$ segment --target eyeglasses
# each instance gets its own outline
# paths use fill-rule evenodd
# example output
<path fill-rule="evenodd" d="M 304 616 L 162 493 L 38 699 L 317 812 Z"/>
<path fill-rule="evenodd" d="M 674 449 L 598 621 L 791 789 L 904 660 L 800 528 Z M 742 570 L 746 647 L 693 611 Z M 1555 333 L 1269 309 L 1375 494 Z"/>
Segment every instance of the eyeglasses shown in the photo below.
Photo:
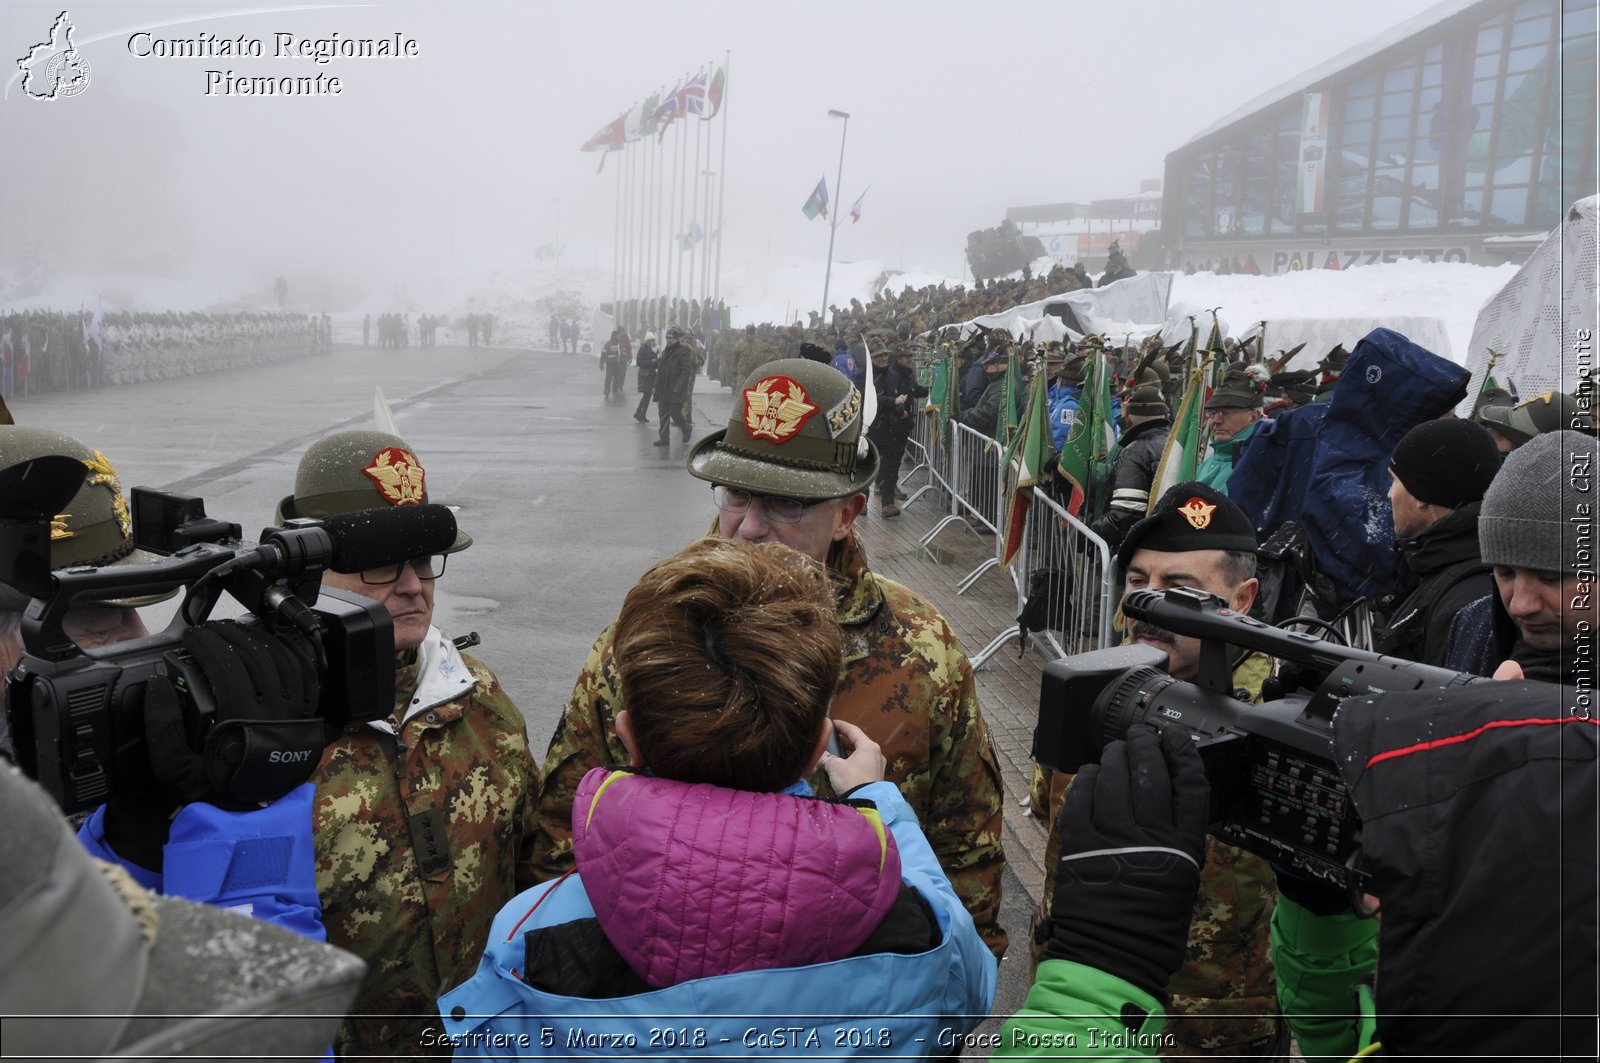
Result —
<path fill-rule="evenodd" d="M 762 509 L 768 519 L 776 523 L 795 523 L 801 520 L 810 504 L 797 499 L 757 494 L 737 488 L 713 484 L 713 493 L 719 510 L 730 513 L 742 513 L 748 510 L 753 502 L 759 500 Z"/>
<path fill-rule="evenodd" d="M 366 570 L 360 573 L 362 583 L 368 585 L 387 585 L 396 583 L 402 576 L 405 565 L 410 565 L 419 580 L 430 581 L 437 579 L 444 572 L 448 555 L 440 554 L 415 558 L 395 565 Z"/>

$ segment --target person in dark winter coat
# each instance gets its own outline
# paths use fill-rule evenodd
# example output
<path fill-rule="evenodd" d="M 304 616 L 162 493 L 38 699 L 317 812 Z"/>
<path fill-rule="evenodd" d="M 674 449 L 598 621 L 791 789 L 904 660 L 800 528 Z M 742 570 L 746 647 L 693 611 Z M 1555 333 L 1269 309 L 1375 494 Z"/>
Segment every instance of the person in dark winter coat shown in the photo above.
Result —
<path fill-rule="evenodd" d="M 1157 387 L 1147 385 L 1135 389 L 1124 408 L 1126 423 L 1130 426 L 1117 444 L 1111 478 L 1109 504 L 1106 513 L 1091 524 L 1091 529 L 1104 540 L 1114 554 L 1128 531 L 1149 511 L 1150 491 L 1171 427 L 1164 398 Z"/>
<path fill-rule="evenodd" d="M 658 358 L 653 393 L 658 405 L 659 439 L 652 444 L 659 447 L 669 446 L 670 425 L 675 424 L 680 428 L 685 444 L 690 440 L 691 429 L 686 410 L 695 375 L 695 364 L 689 346 L 683 342 L 683 333 L 676 326 L 666 330 L 667 345 Z"/>
<path fill-rule="evenodd" d="M 1526 678 L 1571 684 L 1594 673 L 1594 629 L 1600 621 L 1600 598 L 1593 593 L 1593 547 L 1597 506 L 1596 468 L 1600 468 L 1600 445 L 1595 438 L 1571 430 L 1539 434 L 1509 455 L 1483 497 L 1478 528 L 1482 561 L 1491 566 L 1496 590 L 1463 609 L 1451 626 L 1444 667 L 1489 676 L 1502 661 L 1515 660 Z"/>
<path fill-rule="evenodd" d="M 1398 444 L 1390 461 L 1391 486 L 1389 491 L 1397 549 L 1402 565 L 1418 583 L 1392 611 L 1387 627 L 1377 633 L 1375 647 L 1379 652 L 1432 665 L 1443 665 L 1451 622 L 1465 606 L 1493 591 L 1494 582 L 1480 555 L 1478 525 L 1481 500 L 1500 465 L 1499 453 L 1489 432 L 1473 422 L 1453 418 L 1425 422 L 1412 429 Z"/>
<path fill-rule="evenodd" d="M 640 398 L 634 414 L 634 419 L 642 424 L 648 422 L 647 411 L 653 394 L 658 354 L 655 348 L 656 338 L 654 333 L 646 333 L 636 357 L 637 371 L 637 385 Z"/>
<path fill-rule="evenodd" d="M 917 384 L 909 352 L 897 351 L 891 364 L 890 353 L 886 348 L 873 352 L 874 387 L 877 395 L 877 415 L 869 430 L 869 436 L 879 449 L 880 462 L 876 484 L 882 517 L 896 517 L 902 512 L 896 502 L 903 496 L 898 489 L 899 470 L 916 412 L 916 398 L 927 397 L 928 389 Z"/>

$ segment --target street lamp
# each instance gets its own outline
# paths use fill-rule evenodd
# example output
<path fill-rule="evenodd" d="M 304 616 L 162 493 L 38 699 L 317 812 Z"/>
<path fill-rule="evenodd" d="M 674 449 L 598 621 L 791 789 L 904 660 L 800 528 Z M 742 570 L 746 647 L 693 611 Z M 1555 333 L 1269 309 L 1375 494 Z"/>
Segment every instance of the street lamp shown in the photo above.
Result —
<path fill-rule="evenodd" d="M 839 214 L 837 207 L 842 200 L 842 167 L 844 155 L 845 143 L 850 115 L 840 110 L 831 109 L 827 112 L 829 117 L 843 119 L 840 154 L 835 189 L 835 208 L 830 219 L 830 239 L 823 300 L 822 299 L 821 315 L 825 326 L 827 322 L 829 289 L 831 282 L 831 268 Z"/>

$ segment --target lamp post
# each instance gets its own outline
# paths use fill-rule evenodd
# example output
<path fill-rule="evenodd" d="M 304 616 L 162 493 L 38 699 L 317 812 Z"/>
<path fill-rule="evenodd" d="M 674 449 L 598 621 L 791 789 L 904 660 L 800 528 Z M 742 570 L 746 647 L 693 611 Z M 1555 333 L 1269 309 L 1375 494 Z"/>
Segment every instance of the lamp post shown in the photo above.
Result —
<path fill-rule="evenodd" d="M 831 281 L 831 269 L 839 211 L 835 209 L 830 218 L 830 239 L 824 291 L 821 310 L 821 316 L 825 326 L 828 322 L 828 298 Z M 842 168 L 846 138 L 848 127 L 849 114 L 840 110 L 830 109 L 827 116 L 843 119 L 840 154 L 835 189 L 835 208 L 842 201 Z"/>

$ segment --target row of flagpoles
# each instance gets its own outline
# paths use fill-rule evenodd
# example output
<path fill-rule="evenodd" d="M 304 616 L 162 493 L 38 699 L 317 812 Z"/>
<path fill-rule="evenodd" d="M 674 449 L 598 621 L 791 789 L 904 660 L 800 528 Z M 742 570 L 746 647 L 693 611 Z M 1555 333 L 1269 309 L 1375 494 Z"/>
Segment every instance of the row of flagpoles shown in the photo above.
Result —
<path fill-rule="evenodd" d="M 614 318 L 634 332 L 645 322 L 628 316 L 627 306 L 667 296 L 675 307 L 680 301 L 697 300 L 703 308 L 719 300 L 727 140 L 726 102 L 730 53 L 719 68 L 712 62 L 665 93 L 659 91 L 618 115 L 580 147 L 583 152 L 603 152 L 597 173 L 602 172 L 611 153 L 624 152 L 617 166 L 612 297 Z M 705 123 L 722 114 L 719 170 L 710 170 L 714 137 Z M 665 142 L 669 133 L 674 134 L 670 152 Z"/>

